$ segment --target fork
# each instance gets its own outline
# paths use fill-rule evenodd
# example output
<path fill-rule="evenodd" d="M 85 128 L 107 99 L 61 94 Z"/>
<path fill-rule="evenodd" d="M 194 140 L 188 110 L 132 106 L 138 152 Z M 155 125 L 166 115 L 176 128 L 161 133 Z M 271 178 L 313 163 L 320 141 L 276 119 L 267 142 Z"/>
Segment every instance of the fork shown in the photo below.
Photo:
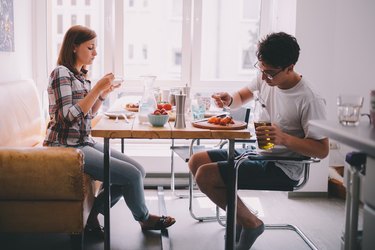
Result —
<path fill-rule="evenodd" d="M 230 108 L 226 103 L 225 105 L 224 101 L 220 99 L 222 106 L 222 110 L 225 114 L 229 115 L 230 113 Z M 220 93 L 215 93 L 214 95 L 218 96 L 219 97 L 220 97 Z"/>
<path fill-rule="evenodd" d="M 129 123 L 129 121 L 125 114 L 121 114 L 124 119 L 126 123 Z"/>

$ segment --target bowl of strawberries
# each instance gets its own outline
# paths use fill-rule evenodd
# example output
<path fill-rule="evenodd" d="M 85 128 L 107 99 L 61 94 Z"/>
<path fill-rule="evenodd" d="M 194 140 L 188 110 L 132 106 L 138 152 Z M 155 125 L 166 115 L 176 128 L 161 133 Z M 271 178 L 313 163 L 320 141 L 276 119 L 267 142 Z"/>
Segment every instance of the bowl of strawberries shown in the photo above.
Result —
<path fill-rule="evenodd" d="M 148 120 L 151 125 L 155 127 L 162 127 L 167 123 L 169 119 L 169 115 L 165 109 L 163 108 L 159 109 L 156 109 L 153 113 L 149 114 L 148 115 Z"/>

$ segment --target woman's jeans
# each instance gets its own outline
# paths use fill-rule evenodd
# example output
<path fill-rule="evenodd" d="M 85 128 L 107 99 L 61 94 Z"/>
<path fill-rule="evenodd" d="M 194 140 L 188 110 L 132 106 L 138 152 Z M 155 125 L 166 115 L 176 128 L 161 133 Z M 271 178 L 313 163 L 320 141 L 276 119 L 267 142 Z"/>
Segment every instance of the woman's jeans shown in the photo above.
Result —
<path fill-rule="evenodd" d="M 142 166 L 134 160 L 118 151 L 112 149 L 111 152 L 110 166 L 111 192 L 111 206 L 117 203 L 122 196 L 123 196 L 127 205 L 131 211 L 136 221 L 144 221 L 148 219 L 149 213 L 147 206 L 146 208 L 144 193 L 143 180 L 145 176 L 145 172 Z M 77 147 L 82 150 L 84 154 L 84 172 L 91 176 L 95 180 L 103 181 L 104 157 L 104 145 L 101 143 L 97 143 L 93 146 L 89 146 Z M 100 192 L 94 203 L 93 209 L 98 212 L 103 213 L 104 209 L 104 203 L 105 201 L 104 192 Z"/>

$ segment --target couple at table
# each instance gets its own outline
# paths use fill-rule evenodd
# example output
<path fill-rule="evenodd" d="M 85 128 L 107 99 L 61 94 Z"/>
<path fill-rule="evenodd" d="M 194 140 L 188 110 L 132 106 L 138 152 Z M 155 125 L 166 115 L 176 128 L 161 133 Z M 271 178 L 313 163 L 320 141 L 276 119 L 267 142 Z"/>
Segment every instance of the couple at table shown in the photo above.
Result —
<path fill-rule="evenodd" d="M 257 140 L 264 140 L 266 129 L 274 145 L 282 145 L 297 154 L 322 158 L 328 154 L 328 139 L 309 131 L 308 120 L 313 119 L 323 119 L 325 115 L 324 100 L 317 95 L 294 69 L 299 55 L 299 47 L 295 38 L 282 32 L 268 35 L 258 45 L 257 57 L 259 61 L 256 66 L 261 72 L 252 84 L 232 94 L 223 93 L 213 96 L 218 106 L 227 105 L 234 109 L 252 99 L 254 91 L 258 91 L 271 115 L 272 125 L 257 128 Z M 56 146 L 75 147 L 81 149 L 85 157 L 84 171 L 94 179 L 103 181 L 103 144 L 94 141 L 91 135 L 91 120 L 96 114 L 105 99 L 116 87 L 112 83 L 115 76 L 111 73 L 107 74 L 92 87 L 87 77 L 86 65 L 91 65 L 96 56 L 96 33 L 90 29 L 78 25 L 70 28 L 65 35 L 56 66 L 50 75 L 48 89 L 50 119 L 44 144 L 46 146 Z M 135 220 L 139 222 L 142 230 L 159 230 L 172 226 L 176 221 L 172 216 L 159 216 L 151 214 L 145 204 L 143 181 L 145 174 L 144 168 L 131 158 L 112 149 L 111 160 L 111 188 L 112 206 L 123 196 Z M 227 172 L 225 151 L 210 151 L 194 154 L 189 162 L 189 167 L 202 191 L 214 202 L 222 208 L 226 208 L 226 186 Z M 260 162 L 248 162 L 239 169 L 240 173 L 239 184 L 261 178 L 285 179 L 291 182 L 297 182 L 302 175 L 300 166 L 290 166 L 264 164 Z M 264 223 L 250 212 L 239 198 L 238 201 L 238 237 L 236 249 L 249 249 L 256 239 L 264 230 Z M 100 225 L 97 216 L 102 213 L 105 202 L 103 191 L 96 199 L 88 220 L 86 230 L 103 236 L 103 229 Z"/>

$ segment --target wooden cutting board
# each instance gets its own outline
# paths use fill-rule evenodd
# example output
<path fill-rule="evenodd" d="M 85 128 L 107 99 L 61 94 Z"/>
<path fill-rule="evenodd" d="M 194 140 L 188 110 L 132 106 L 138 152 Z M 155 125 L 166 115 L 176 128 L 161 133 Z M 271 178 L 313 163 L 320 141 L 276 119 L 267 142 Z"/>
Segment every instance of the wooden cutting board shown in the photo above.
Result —
<path fill-rule="evenodd" d="M 219 130 L 239 130 L 247 128 L 247 123 L 242 121 L 234 121 L 234 124 L 229 124 L 225 126 L 209 123 L 206 121 L 202 121 L 204 122 L 192 122 L 192 125 L 195 127 L 204 129 Z"/>

